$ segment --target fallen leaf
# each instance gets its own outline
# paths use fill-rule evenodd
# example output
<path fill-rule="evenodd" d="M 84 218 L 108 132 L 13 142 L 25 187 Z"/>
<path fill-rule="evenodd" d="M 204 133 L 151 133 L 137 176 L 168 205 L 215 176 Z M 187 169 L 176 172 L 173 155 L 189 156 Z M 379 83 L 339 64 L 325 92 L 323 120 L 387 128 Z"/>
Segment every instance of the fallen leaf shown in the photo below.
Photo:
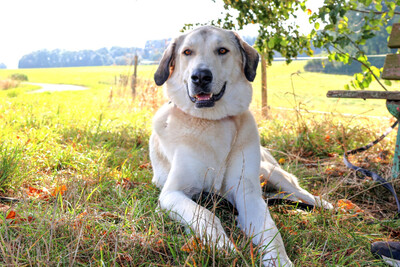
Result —
<path fill-rule="evenodd" d="M 338 199 L 337 205 L 339 209 L 340 212 L 345 213 L 349 213 L 353 214 L 362 213 L 365 211 L 363 210 L 349 200 L 345 199 L 340 199 L 339 201 Z"/>
<path fill-rule="evenodd" d="M 63 185 L 56 187 L 53 192 L 54 193 L 51 193 L 52 196 L 56 196 L 58 194 L 63 195 L 64 193 L 67 189 L 66 185 Z"/>
<path fill-rule="evenodd" d="M 6 217 L 6 219 L 15 219 L 16 217 L 16 212 L 12 210 L 11 210 Z"/>
<path fill-rule="evenodd" d="M 122 182 L 117 181 L 117 186 L 120 186 L 125 189 L 132 189 L 136 187 L 139 183 L 128 180 L 130 179 L 123 178 Z"/>
<path fill-rule="evenodd" d="M 200 240 L 198 238 L 194 237 L 192 237 L 182 246 L 180 250 L 188 253 L 193 252 L 199 249 L 203 249 L 204 247 Z"/>
<path fill-rule="evenodd" d="M 149 169 L 151 165 L 149 164 L 151 163 L 143 163 L 145 164 L 141 164 L 139 167 L 139 169 Z"/>
<path fill-rule="evenodd" d="M 46 188 L 40 189 L 35 188 L 31 186 L 29 186 L 27 192 L 28 196 L 32 198 L 38 198 L 44 200 L 48 200 L 50 195 L 50 193 Z"/>

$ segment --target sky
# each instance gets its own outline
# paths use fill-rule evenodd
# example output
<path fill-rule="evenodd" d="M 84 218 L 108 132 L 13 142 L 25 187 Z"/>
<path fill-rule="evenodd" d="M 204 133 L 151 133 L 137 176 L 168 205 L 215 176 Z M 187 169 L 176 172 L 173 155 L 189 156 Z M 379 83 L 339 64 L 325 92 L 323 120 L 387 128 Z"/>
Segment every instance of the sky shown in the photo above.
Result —
<path fill-rule="evenodd" d="M 220 17 L 223 10 L 222 0 L 168 0 L 83 0 L 0 0 L 0 61 L 6 64 L 8 68 L 17 68 L 19 59 L 24 55 L 37 50 L 46 49 L 50 50 L 57 49 L 73 50 L 92 49 L 115 46 L 128 47 L 144 47 L 146 41 L 168 38 L 178 36 L 185 23 L 204 23 Z M 250 27 L 239 33 L 242 35 L 257 36 L 257 26 Z"/>

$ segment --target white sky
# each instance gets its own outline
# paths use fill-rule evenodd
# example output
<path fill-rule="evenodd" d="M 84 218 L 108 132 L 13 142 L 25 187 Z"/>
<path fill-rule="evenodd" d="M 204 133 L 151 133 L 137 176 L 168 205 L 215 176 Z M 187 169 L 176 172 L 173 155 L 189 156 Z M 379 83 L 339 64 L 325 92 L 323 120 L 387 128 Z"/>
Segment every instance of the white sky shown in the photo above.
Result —
<path fill-rule="evenodd" d="M 168 38 L 177 36 L 185 23 L 194 23 L 198 22 L 205 23 L 210 20 L 220 17 L 223 9 L 222 0 L 216 0 L 216 4 L 211 0 L 111 0 L 107 1 L 99 0 L 0 0 L 0 61 L 6 64 L 8 68 L 16 68 L 19 60 L 22 56 L 36 50 L 45 49 L 51 50 L 59 48 L 69 50 L 94 49 L 113 46 L 132 47 L 144 47 L 145 41 L 150 40 Z M 256 36 L 258 31 L 256 27 L 249 27 L 242 35 Z"/>

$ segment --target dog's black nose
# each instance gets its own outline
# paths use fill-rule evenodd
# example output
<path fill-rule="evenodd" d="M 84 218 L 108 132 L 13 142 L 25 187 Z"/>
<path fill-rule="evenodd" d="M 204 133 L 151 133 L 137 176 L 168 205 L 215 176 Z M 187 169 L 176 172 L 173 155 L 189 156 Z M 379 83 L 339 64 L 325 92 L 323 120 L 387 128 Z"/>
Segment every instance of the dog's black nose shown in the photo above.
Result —
<path fill-rule="evenodd" d="M 197 69 L 193 71 L 191 78 L 193 84 L 200 87 L 204 87 L 211 83 L 213 79 L 213 76 L 210 70 L 206 69 Z"/>

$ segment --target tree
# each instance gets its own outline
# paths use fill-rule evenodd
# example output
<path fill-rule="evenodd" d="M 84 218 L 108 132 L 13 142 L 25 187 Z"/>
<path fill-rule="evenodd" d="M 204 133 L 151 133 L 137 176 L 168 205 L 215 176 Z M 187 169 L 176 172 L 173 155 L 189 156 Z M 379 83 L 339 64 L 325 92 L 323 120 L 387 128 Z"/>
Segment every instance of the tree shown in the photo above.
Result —
<path fill-rule="evenodd" d="M 372 0 L 325 0 L 322 7 L 315 13 L 306 7 L 306 0 L 287 0 L 283 1 L 275 0 L 223 0 L 226 12 L 224 17 L 211 22 L 211 24 L 230 29 L 240 29 L 249 24 L 259 24 L 258 37 L 255 43 L 256 49 L 271 63 L 274 56 L 274 51 L 279 52 L 289 64 L 292 59 L 303 53 L 312 56 L 313 52 L 312 48 L 322 48 L 328 52 L 330 60 L 342 62 L 346 64 L 356 61 L 361 64 L 361 74 L 356 74 L 351 84 L 355 88 L 363 89 L 368 87 L 372 80 L 379 80 L 382 70 L 374 67 L 368 59 L 363 48 L 367 40 L 371 39 L 383 31 L 391 32 L 390 26 L 393 22 L 395 14 L 400 14 L 396 10 L 396 5 L 400 5 L 400 0 L 387 0 L 372 2 Z M 297 12 L 302 10 L 309 15 L 309 20 L 313 27 L 312 31 L 308 34 L 301 33 L 300 26 L 296 24 Z M 349 25 L 348 12 L 355 11 L 360 14 L 359 30 L 352 29 Z M 188 24 L 185 28 L 192 26 Z M 381 84 L 385 90 L 385 86 Z"/>
<path fill-rule="evenodd" d="M 354 74 L 360 72 L 362 64 L 356 61 L 353 62 L 346 65 L 339 61 L 329 61 L 325 59 L 315 59 L 307 62 L 304 68 L 308 71 L 312 71 L 328 73 L 343 74 Z M 362 47 L 365 54 L 374 55 L 384 55 L 390 53 L 396 53 L 395 49 L 390 49 L 385 45 L 389 37 L 389 33 L 385 30 L 375 32 L 375 37 L 366 40 Z M 348 20 L 347 24 L 351 31 L 356 32 L 361 32 L 361 23 L 364 18 L 359 10 L 349 10 L 346 14 Z M 385 57 L 372 57 L 368 59 L 371 64 L 379 69 L 383 67 L 385 59 Z M 348 45 L 342 50 L 354 56 L 357 52 L 357 48 L 353 45 Z M 392 21 L 398 20 L 399 16 L 395 16 Z M 388 25 L 390 28 L 391 24 L 389 21 Z"/>

